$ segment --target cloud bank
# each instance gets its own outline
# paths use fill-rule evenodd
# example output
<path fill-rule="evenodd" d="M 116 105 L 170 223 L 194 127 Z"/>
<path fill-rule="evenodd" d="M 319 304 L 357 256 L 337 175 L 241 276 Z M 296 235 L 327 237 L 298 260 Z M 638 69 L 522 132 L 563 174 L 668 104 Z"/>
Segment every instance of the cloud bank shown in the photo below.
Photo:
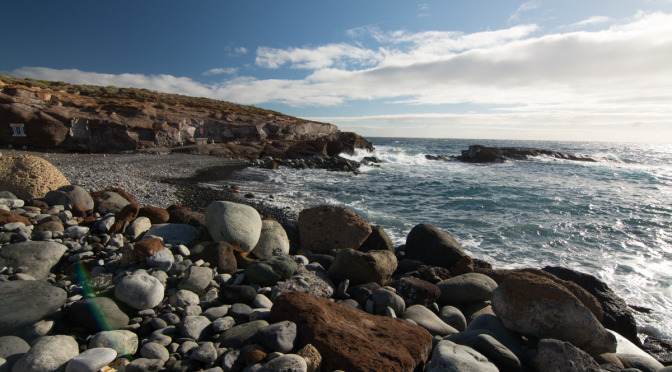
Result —
<path fill-rule="evenodd" d="M 12 75 L 85 84 L 127 86 L 228 100 L 245 104 L 279 103 L 294 107 L 331 106 L 370 101 L 400 105 L 425 106 L 438 112 L 445 110 L 443 105 L 469 104 L 487 108 L 475 114 L 439 114 L 431 120 L 455 123 L 498 123 L 527 122 L 539 125 L 561 121 L 598 126 L 614 123 L 648 123 L 654 126 L 672 122 L 669 104 L 672 96 L 672 15 L 660 13 L 640 14 L 617 24 L 605 17 L 595 16 L 565 28 L 571 31 L 542 34 L 539 26 L 531 24 L 469 34 L 441 31 L 412 33 L 405 31 L 385 32 L 367 27 L 356 32 L 374 43 L 370 47 L 360 40 L 319 46 L 283 49 L 259 47 L 256 52 L 256 68 L 273 69 L 288 68 L 306 72 L 302 79 L 259 79 L 245 75 L 208 83 L 171 75 L 107 74 L 74 70 L 59 70 L 42 67 L 26 67 L 11 72 Z M 238 73 L 244 75 L 244 71 L 219 68 L 203 73 L 210 76 Z M 535 7 L 534 1 L 522 4 L 516 14 L 521 14 Z M 379 114 L 374 121 L 392 118 Z M 395 119 L 410 121 L 409 117 L 401 115 Z M 582 27 L 590 27 L 594 31 L 584 31 Z M 415 116 L 413 120 L 430 118 Z"/>

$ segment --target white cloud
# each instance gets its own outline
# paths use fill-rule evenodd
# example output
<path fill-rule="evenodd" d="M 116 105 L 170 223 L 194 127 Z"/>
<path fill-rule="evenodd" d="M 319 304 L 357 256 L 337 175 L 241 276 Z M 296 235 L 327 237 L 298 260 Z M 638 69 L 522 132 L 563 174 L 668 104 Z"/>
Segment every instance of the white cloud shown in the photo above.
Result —
<path fill-rule="evenodd" d="M 608 22 L 612 19 L 606 16 L 594 16 L 589 18 L 575 23 L 569 26 L 570 29 L 582 28 L 583 27 Z"/>
<path fill-rule="evenodd" d="M 214 68 L 204 72 L 202 75 L 210 76 L 213 75 L 222 75 L 220 74 L 234 75 L 238 72 L 238 68 L 231 67 L 229 68 Z"/>
<path fill-rule="evenodd" d="M 523 3 L 519 6 L 515 12 L 511 14 L 509 18 L 509 22 L 515 22 L 520 20 L 522 14 L 539 8 L 540 6 L 539 2 L 536 0 L 532 0 Z"/>
<path fill-rule="evenodd" d="M 312 49 L 304 48 L 292 48 L 287 50 L 274 48 L 262 47 L 257 50 L 256 64 L 261 67 L 265 68 L 276 69 L 286 64 L 290 64 L 291 68 L 312 69 L 317 69 L 329 67 L 335 65 L 343 66 L 347 63 L 354 63 L 360 65 L 368 65 L 377 61 L 380 59 L 380 54 L 375 51 L 369 50 L 343 43 L 338 44 L 330 44 Z"/>

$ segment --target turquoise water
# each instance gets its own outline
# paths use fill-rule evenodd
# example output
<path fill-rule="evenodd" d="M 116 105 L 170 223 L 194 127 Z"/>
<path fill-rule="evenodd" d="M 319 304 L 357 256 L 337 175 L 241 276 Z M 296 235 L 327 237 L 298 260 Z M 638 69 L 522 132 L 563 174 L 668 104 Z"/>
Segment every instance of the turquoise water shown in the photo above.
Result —
<path fill-rule="evenodd" d="M 344 205 L 372 223 L 383 226 L 397 245 L 404 243 L 406 234 L 418 223 L 429 223 L 451 233 L 472 256 L 486 260 L 498 268 L 541 267 L 548 265 L 560 265 L 592 274 L 603 280 L 630 304 L 652 308 L 654 313 L 636 315 L 641 333 L 672 338 L 672 157 L 672 145 L 613 144 L 601 143 L 381 138 L 373 138 L 375 154 L 356 154 L 353 159 L 374 155 L 383 162 L 379 167 L 363 167 L 361 175 L 313 170 L 281 169 L 277 171 L 249 168 L 238 173 L 227 183 L 237 183 L 244 192 L 252 192 L 261 197 L 273 194 L 275 203 L 297 211 L 318 204 Z M 498 164 L 471 164 L 426 160 L 424 154 L 454 155 L 476 143 L 497 146 L 524 146 L 585 154 L 597 159 L 598 163 L 576 162 L 540 157 L 531 160 Z"/>

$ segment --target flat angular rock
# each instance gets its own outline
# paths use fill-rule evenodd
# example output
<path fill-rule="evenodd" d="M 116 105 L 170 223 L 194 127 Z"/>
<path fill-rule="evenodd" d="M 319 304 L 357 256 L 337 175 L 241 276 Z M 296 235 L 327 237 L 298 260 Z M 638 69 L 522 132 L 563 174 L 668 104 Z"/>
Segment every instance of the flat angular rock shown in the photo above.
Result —
<path fill-rule="evenodd" d="M 499 369 L 484 356 L 468 346 L 459 345 L 447 340 L 442 340 L 436 346 L 432 354 L 431 360 L 425 372 L 442 372 L 446 371 L 473 372 L 499 372 Z"/>
<path fill-rule="evenodd" d="M 285 320 L 297 323 L 298 331 L 297 347 L 302 347 L 310 343 L 319 351 L 323 359 L 322 370 L 367 371 L 371 370 L 390 371 L 413 371 L 418 366 L 426 363 L 432 348 L 431 336 L 426 330 L 399 319 L 373 315 L 300 292 L 289 292 L 278 297 L 274 302 L 270 319 L 274 323 Z"/>
<path fill-rule="evenodd" d="M 46 278 L 50 273 L 51 269 L 58 263 L 60 259 L 67 250 L 67 247 L 59 243 L 54 242 L 36 241 L 26 241 L 5 246 L 0 249 L 0 267 L 5 266 L 16 268 L 20 267 L 24 267 L 23 273 L 31 276 L 38 280 Z"/>
<path fill-rule="evenodd" d="M 93 197 L 95 206 L 94 211 L 103 215 L 110 213 L 116 214 L 120 212 L 126 205 L 131 204 L 128 200 L 118 193 L 111 191 L 104 191 L 99 193 L 94 193 L 95 196 Z"/>
<path fill-rule="evenodd" d="M 199 341 L 205 339 L 209 336 L 206 328 L 212 323 L 207 317 L 203 316 L 185 316 L 181 321 L 180 326 L 180 330 L 183 337 L 187 337 Z"/>
<path fill-rule="evenodd" d="M 259 343 L 270 350 L 283 353 L 288 353 L 293 350 L 295 341 L 297 336 L 297 327 L 295 323 L 288 321 L 282 321 L 259 329 L 257 333 Z"/>
<path fill-rule="evenodd" d="M 353 212 L 341 206 L 322 205 L 300 211 L 298 222 L 300 238 L 302 247 L 310 250 L 314 253 L 328 253 L 335 249 L 345 249 L 347 248 L 357 250 L 368 237 L 372 230 L 369 224 L 364 219 Z"/>
<path fill-rule="evenodd" d="M 538 348 L 537 353 L 533 360 L 534 366 L 540 371 L 550 371 L 567 372 L 586 371 L 586 372 L 599 370 L 599 366 L 592 357 L 583 351 L 577 348 L 570 343 L 552 339 L 542 339 L 538 344 Z"/>
<path fill-rule="evenodd" d="M 252 251 L 257 257 L 265 257 L 283 255 L 289 254 L 290 246 L 289 240 L 285 231 L 281 224 L 274 220 L 263 220 L 261 232 L 259 240 Z"/>
<path fill-rule="evenodd" d="M 458 330 L 442 321 L 437 315 L 427 308 L 421 305 L 412 305 L 400 316 L 404 319 L 413 321 L 418 325 L 426 329 L 433 335 L 446 336 L 451 334 L 458 333 Z"/>
<path fill-rule="evenodd" d="M 164 243 L 176 245 L 190 245 L 197 241 L 200 235 L 199 231 L 194 226 L 183 224 L 157 224 L 159 225 L 154 225 L 144 234 L 163 238 Z"/>
<path fill-rule="evenodd" d="M 567 288 L 549 279 L 530 273 L 521 272 L 510 276 L 501 283 L 493 293 L 492 304 L 493 310 L 507 328 L 524 335 L 542 338 L 553 338 L 571 343 L 592 355 L 598 355 L 604 353 L 612 353 L 616 351 L 616 339 L 597 320 L 590 310 L 583 305 Z"/>
<path fill-rule="evenodd" d="M 0 335 L 6 335 L 27 326 L 31 325 L 57 311 L 66 301 L 67 295 L 65 291 L 46 282 L 42 281 L 9 281 L 0 283 L 0 325 Z"/>
<path fill-rule="evenodd" d="M 77 341 L 71 336 L 58 335 L 60 336 L 46 336 L 42 337 L 32 346 L 30 350 L 17 361 L 12 370 L 18 372 L 36 372 L 55 371 L 65 366 L 68 362 L 79 354 L 79 347 Z"/>
<path fill-rule="evenodd" d="M 307 293 L 316 297 L 328 298 L 332 297 L 334 290 L 334 286 L 328 276 L 327 272 L 319 265 L 300 265 L 295 274 L 290 278 L 284 281 L 279 282 L 272 288 L 271 297 L 272 300 L 283 293 L 295 291 Z"/>
<path fill-rule="evenodd" d="M 448 268 L 457 263 L 460 259 L 466 255 L 461 246 L 451 235 L 428 224 L 418 224 L 409 233 L 406 240 L 405 258 L 419 260 L 428 264 Z"/>
<path fill-rule="evenodd" d="M 241 348 L 246 345 L 256 342 L 258 329 L 268 326 L 268 322 L 261 320 L 256 320 L 251 322 L 238 325 L 231 328 L 222 334 L 219 340 L 222 347 L 231 348 Z"/>
<path fill-rule="evenodd" d="M 163 300 L 164 294 L 164 287 L 158 279 L 152 276 L 145 274 L 134 274 L 123 277 L 117 285 L 115 289 L 115 298 L 138 310 L 150 309 L 156 306 Z"/>
<path fill-rule="evenodd" d="M 452 305 L 486 301 L 491 299 L 493 291 L 497 288 L 497 284 L 494 280 L 487 276 L 479 273 L 467 273 L 462 275 L 456 276 L 440 282 L 437 285 L 441 291 L 441 295 L 438 300 L 442 304 Z"/>
<path fill-rule="evenodd" d="M 378 251 L 362 252 L 351 249 L 342 249 L 338 253 L 329 269 L 329 276 L 333 282 L 339 283 L 346 279 L 350 280 L 350 285 L 355 285 L 375 282 L 382 285 L 391 275 L 395 270 L 397 266 L 397 260 L 395 255 L 389 251 Z"/>
<path fill-rule="evenodd" d="M 213 239 L 217 241 L 225 241 L 229 243 L 239 243 L 244 252 L 250 252 L 256 245 L 260 237 L 262 226 L 262 222 L 258 212 L 252 207 L 242 204 L 225 201 L 216 201 L 207 206 L 205 213 L 205 220 L 208 231 Z"/>

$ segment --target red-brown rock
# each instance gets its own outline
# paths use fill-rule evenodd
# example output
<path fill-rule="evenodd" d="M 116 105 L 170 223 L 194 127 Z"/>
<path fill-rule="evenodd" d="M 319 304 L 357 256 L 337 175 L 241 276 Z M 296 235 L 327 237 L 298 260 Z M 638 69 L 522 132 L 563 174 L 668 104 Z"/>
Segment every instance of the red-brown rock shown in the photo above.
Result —
<path fill-rule="evenodd" d="M 412 277 L 402 277 L 397 284 L 397 294 L 406 300 L 408 305 L 415 304 L 420 304 L 424 306 L 428 306 L 435 302 L 441 296 L 441 291 L 437 285 L 421 279 Z"/>
<path fill-rule="evenodd" d="M 298 331 L 297 347 L 301 348 L 310 343 L 318 350 L 322 357 L 322 371 L 345 370 L 350 372 L 363 371 L 406 371 L 423 370 L 432 349 L 431 335 L 423 328 L 395 318 L 374 315 L 300 292 L 288 292 L 275 299 L 270 316 L 271 323 L 287 320 L 297 323 Z"/>
<path fill-rule="evenodd" d="M 472 260 L 470 256 L 463 256 L 459 261 L 449 268 L 450 276 L 458 276 L 463 274 L 470 273 L 474 272 L 474 265 Z"/>
<path fill-rule="evenodd" d="M 1 226 L 7 223 L 18 222 L 20 222 L 27 226 L 31 225 L 32 223 L 25 217 L 9 211 L 1 210 L 0 211 L 0 226 Z"/>
<path fill-rule="evenodd" d="M 167 223 L 170 219 L 170 215 L 168 211 L 162 208 L 150 206 L 145 206 L 140 209 L 138 213 L 138 217 L 145 217 L 149 218 L 150 222 L 153 224 L 160 224 Z"/>
<path fill-rule="evenodd" d="M 195 253 L 192 258 L 195 261 L 201 259 L 209 263 L 211 267 L 216 267 L 219 274 L 221 273 L 235 274 L 238 269 L 236 257 L 234 253 L 234 249 L 232 245 L 223 241 L 216 241 L 204 245 L 202 251 L 198 252 L 191 252 Z"/>
<path fill-rule="evenodd" d="M 245 353 L 245 360 L 247 365 L 251 365 L 262 362 L 266 357 L 267 354 L 261 350 L 255 349 L 249 351 Z"/>
<path fill-rule="evenodd" d="M 186 208 L 175 208 L 169 211 L 170 218 L 169 219 L 169 223 L 187 224 L 196 227 L 205 226 L 205 215 L 202 213 L 192 211 Z"/>
<path fill-rule="evenodd" d="M 161 239 L 155 238 L 146 238 L 141 240 L 134 244 L 133 250 L 138 261 L 144 261 L 155 253 L 164 249 Z"/>
<path fill-rule="evenodd" d="M 124 223 L 128 222 L 129 223 L 136 219 L 138 215 L 139 208 L 137 204 L 128 204 L 117 214 L 115 223 L 113 224 L 108 233 L 109 235 L 113 235 L 120 232 L 122 230 Z"/>
<path fill-rule="evenodd" d="M 328 253 L 335 249 L 343 249 L 348 248 L 357 250 L 368 237 L 372 230 L 369 224 L 364 219 L 353 212 L 341 206 L 322 205 L 300 211 L 298 222 L 301 245 L 304 248 L 309 249 L 315 253 Z"/>

